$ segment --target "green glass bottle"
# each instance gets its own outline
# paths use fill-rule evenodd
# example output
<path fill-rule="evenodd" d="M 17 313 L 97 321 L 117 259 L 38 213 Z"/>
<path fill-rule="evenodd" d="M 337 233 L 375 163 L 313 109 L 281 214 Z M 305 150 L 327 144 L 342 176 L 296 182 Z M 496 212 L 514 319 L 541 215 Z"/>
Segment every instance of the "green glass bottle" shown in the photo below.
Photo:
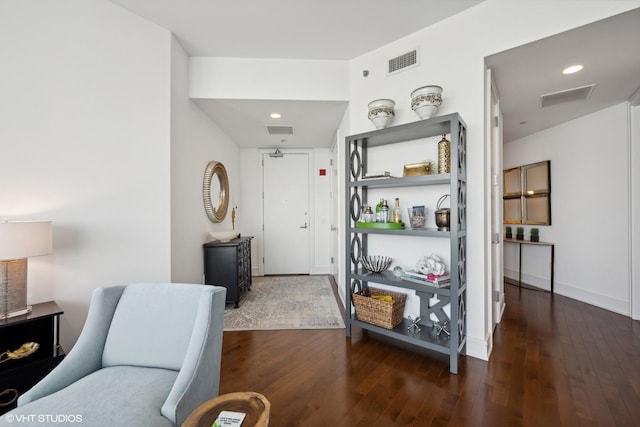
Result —
<path fill-rule="evenodd" d="M 383 220 L 382 207 L 384 204 L 384 200 L 382 197 L 379 202 L 376 206 L 375 211 L 375 222 L 386 222 Z"/>

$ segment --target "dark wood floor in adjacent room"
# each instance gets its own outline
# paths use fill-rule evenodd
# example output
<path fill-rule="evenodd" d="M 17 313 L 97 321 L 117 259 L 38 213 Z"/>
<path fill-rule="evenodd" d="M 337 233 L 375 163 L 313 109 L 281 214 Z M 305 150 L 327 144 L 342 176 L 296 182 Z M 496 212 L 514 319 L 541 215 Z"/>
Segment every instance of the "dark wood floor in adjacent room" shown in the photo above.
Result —
<path fill-rule="evenodd" d="M 489 363 L 470 357 L 462 357 L 458 376 L 448 373 L 448 356 L 424 350 L 408 349 L 356 328 L 351 339 L 346 338 L 343 330 L 242 331 L 224 333 L 220 394 L 235 391 L 254 391 L 264 394 L 271 403 L 271 427 L 363 426 L 640 426 L 640 322 L 557 295 L 506 285 L 507 309 L 494 334 L 494 349 Z"/>

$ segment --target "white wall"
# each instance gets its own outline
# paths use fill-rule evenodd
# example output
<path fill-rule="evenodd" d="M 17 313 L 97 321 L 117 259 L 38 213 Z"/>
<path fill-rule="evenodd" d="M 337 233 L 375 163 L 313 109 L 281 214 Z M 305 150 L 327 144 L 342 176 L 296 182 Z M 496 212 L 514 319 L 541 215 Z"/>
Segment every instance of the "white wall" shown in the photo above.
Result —
<path fill-rule="evenodd" d="M 267 59 L 251 58 L 226 58 L 192 57 L 190 61 L 190 97 L 195 98 L 242 99 L 324 100 L 348 100 L 348 61 Z"/>
<path fill-rule="evenodd" d="M 579 2 L 575 1 L 555 2 L 488 0 L 461 13 L 351 61 L 350 66 L 350 133 L 354 134 L 374 129 L 366 116 L 368 102 L 377 98 L 390 98 L 396 100 L 397 108 L 393 125 L 415 121 L 418 117 L 410 110 L 410 94 L 413 89 L 429 84 L 440 84 L 444 89 L 444 99 L 438 115 L 459 111 L 468 126 L 467 174 L 468 178 L 467 253 L 467 269 L 468 285 L 467 302 L 468 354 L 486 359 L 490 348 L 491 332 L 491 286 L 486 273 L 491 266 L 487 249 L 489 245 L 485 231 L 486 211 L 490 195 L 485 190 L 490 171 L 485 167 L 489 148 L 484 136 L 484 57 L 511 48 L 619 13 L 638 6 L 638 1 Z M 418 48 L 421 66 L 387 77 L 386 72 L 387 59 Z M 417 257 L 407 249 L 404 254 L 405 258 Z M 362 70 L 369 70 L 369 77 L 363 77 Z M 408 308 L 416 307 L 415 301 L 409 301 Z"/>
<path fill-rule="evenodd" d="M 252 271 L 252 275 L 261 275 L 263 270 L 262 267 L 262 243 L 259 237 L 262 232 L 262 218 L 261 214 L 262 208 L 262 178 L 261 155 L 259 150 L 253 149 L 240 149 L 240 167 L 241 171 L 240 176 L 240 203 L 243 207 L 243 210 L 239 211 L 239 215 L 242 219 L 242 227 L 240 230 L 243 235 L 254 237 L 251 245 Z"/>
<path fill-rule="evenodd" d="M 53 254 L 29 260 L 28 303 L 35 303 L 55 299 L 64 311 L 61 324 L 61 336 L 64 349 L 69 351 L 84 324 L 91 291 L 98 287 L 124 284 L 135 281 L 168 281 L 170 277 L 169 107 L 170 33 L 106 1 L 98 0 L 63 0 L 55 1 L 0 2 L 0 54 L 3 59 L 0 69 L 0 148 L 0 216 L 15 219 L 49 219 L 53 221 Z"/>
<path fill-rule="evenodd" d="M 172 280 L 176 282 L 203 283 L 203 263 L 202 244 L 211 240 L 208 236 L 208 231 L 232 230 L 231 213 L 233 207 L 238 206 L 238 215 L 236 219 L 236 229 L 242 230 L 243 214 L 246 208 L 240 201 L 240 191 L 239 150 L 236 145 L 188 96 L 188 55 L 176 40 L 172 38 L 171 147 L 171 254 Z M 208 162 L 213 160 L 223 162 L 229 178 L 229 210 L 223 223 L 212 223 L 208 218 L 204 209 L 202 188 L 204 173 Z"/>
<path fill-rule="evenodd" d="M 628 103 L 623 103 L 509 143 L 504 146 L 504 169 L 545 160 L 551 160 L 551 200 L 552 222 L 551 226 L 537 226 L 540 230 L 540 240 L 555 243 L 555 292 L 623 314 L 629 315 L 630 270 L 629 187 L 628 124 Z M 522 281 L 549 290 L 549 247 L 523 247 Z M 517 279 L 518 263 L 518 246 L 505 244 L 505 275 Z M 525 239 L 529 236 L 529 226 L 525 226 Z"/>

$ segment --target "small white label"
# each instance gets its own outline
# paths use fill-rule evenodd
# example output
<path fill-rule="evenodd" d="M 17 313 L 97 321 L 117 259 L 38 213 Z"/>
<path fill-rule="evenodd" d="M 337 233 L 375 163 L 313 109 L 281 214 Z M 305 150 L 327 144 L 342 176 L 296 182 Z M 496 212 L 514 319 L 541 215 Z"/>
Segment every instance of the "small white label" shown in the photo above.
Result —
<path fill-rule="evenodd" d="M 230 411 L 222 411 L 212 425 L 212 427 L 240 427 L 246 415 L 245 413 L 236 412 Z"/>

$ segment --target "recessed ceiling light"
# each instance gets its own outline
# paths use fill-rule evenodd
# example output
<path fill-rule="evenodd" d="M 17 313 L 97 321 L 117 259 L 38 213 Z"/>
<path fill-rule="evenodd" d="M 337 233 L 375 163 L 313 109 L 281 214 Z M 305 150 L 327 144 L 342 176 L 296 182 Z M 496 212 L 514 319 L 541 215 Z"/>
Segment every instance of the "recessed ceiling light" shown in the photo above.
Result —
<path fill-rule="evenodd" d="M 579 64 L 578 64 L 567 67 L 561 72 L 566 75 L 575 73 L 580 71 L 584 68 L 583 65 Z"/>
<path fill-rule="evenodd" d="M 279 113 L 272 113 L 271 112 L 270 117 L 274 119 L 278 119 L 282 117 L 283 116 Z"/>

